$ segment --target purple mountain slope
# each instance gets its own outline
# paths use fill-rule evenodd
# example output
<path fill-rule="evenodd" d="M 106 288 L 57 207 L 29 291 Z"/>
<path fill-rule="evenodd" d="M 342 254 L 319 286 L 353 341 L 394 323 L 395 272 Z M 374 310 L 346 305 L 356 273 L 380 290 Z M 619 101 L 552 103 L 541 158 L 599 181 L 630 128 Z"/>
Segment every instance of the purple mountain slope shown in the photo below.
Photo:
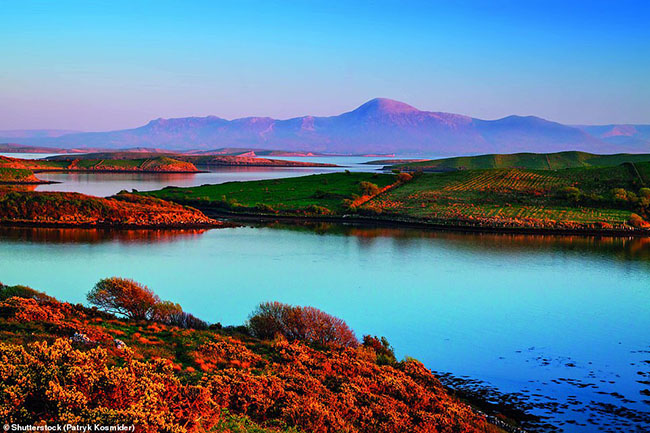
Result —
<path fill-rule="evenodd" d="M 637 152 L 650 151 L 650 143 L 626 142 L 621 143 L 607 139 L 589 126 L 569 126 L 535 117 L 511 116 L 496 120 L 482 120 L 451 113 L 421 111 L 407 104 L 389 99 L 378 98 L 370 101 L 351 111 L 336 116 L 324 117 L 307 116 L 281 120 L 264 117 L 253 117 L 228 120 L 212 116 L 154 120 L 139 128 L 118 131 L 68 134 L 57 137 L 27 137 L 20 139 L 20 144 L 47 145 L 65 148 L 72 147 L 114 148 L 151 147 L 181 150 L 233 147 L 346 154 L 385 153 L 436 155 L 452 155 L 486 153 L 551 152 L 566 150 L 580 150 L 598 153 Z"/>
<path fill-rule="evenodd" d="M 584 125 L 578 125 L 577 127 L 597 138 L 614 145 L 627 148 L 632 152 L 647 152 L 650 148 L 650 125 L 613 124 L 611 125 L 600 125 L 596 126 Z"/>

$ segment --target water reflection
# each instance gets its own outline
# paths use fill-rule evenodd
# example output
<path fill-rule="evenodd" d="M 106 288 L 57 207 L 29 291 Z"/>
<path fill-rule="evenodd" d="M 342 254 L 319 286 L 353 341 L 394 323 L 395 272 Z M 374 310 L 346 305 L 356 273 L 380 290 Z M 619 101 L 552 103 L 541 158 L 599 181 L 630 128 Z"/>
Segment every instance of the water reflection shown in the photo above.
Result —
<path fill-rule="evenodd" d="M 0 227 L 0 240 L 7 242 L 13 242 L 20 243 L 24 242 L 50 244 L 98 244 L 117 241 L 121 243 L 136 244 L 148 244 L 172 242 L 181 239 L 185 240 L 199 237 L 207 231 L 206 229 L 164 230 L 127 230 L 93 229 L 51 228 L 5 227 Z"/>
<path fill-rule="evenodd" d="M 650 267 L 650 237 L 605 237 L 597 236 L 510 234 L 488 233 L 470 233 L 406 228 L 368 227 L 330 223 L 311 223 L 291 224 L 274 222 L 265 224 L 247 224 L 253 227 L 264 227 L 297 232 L 310 232 L 322 235 L 332 235 L 351 236 L 358 239 L 360 245 L 370 246 L 380 239 L 390 239 L 395 247 L 411 248 L 419 244 L 421 239 L 431 239 L 457 249 L 465 249 L 471 252 L 488 252 L 492 254 L 516 254 L 536 253 L 546 251 L 577 255 L 591 254 L 609 259 L 615 258 L 622 261 L 635 260 L 647 262 Z"/>
<path fill-rule="evenodd" d="M 360 248 L 370 248 L 389 239 L 392 249 L 405 250 L 420 246 L 422 238 L 434 240 L 440 247 L 445 245 L 456 250 L 465 250 L 469 253 L 483 253 L 511 255 L 516 254 L 537 254 L 545 251 L 568 255 L 584 256 L 586 254 L 609 260 L 628 261 L 632 260 L 650 264 L 650 238 L 636 237 L 610 237 L 507 234 L 446 232 L 441 231 L 403 228 L 369 227 L 331 223 L 283 223 L 275 222 L 260 224 L 243 223 L 251 227 L 263 227 L 281 231 L 311 233 L 326 236 L 342 236 L 355 238 Z M 129 243 L 145 243 L 172 242 L 180 238 L 184 239 L 199 236 L 205 233 L 207 229 L 164 230 L 135 230 L 5 227 L 0 227 L 0 239 L 19 241 L 51 243 L 98 243 L 115 241 Z M 29 188 L 30 186 L 11 187 L 13 188 Z"/>
<path fill-rule="evenodd" d="M 38 185 L 36 191 L 54 191 L 75 192 L 104 197 L 115 194 L 120 191 L 135 189 L 141 191 L 157 190 L 168 186 L 185 187 L 199 186 L 206 184 L 216 184 L 234 181 L 245 181 L 292 177 L 343 170 L 344 167 L 331 168 L 313 167 L 216 167 L 197 167 L 207 172 L 199 173 L 130 173 L 56 172 L 46 172 L 36 173 L 39 179 L 58 183 Z M 360 165 L 363 171 L 376 170 L 375 166 L 364 166 Z"/>
<path fill-rule="evenodd" d="M 0 184 L 0 193 L 8 191 L 16 191 L 23 192 L 34 191 L 38 185 L 34 184 L 27 184 L 23 185 L 15 184 Z"/>

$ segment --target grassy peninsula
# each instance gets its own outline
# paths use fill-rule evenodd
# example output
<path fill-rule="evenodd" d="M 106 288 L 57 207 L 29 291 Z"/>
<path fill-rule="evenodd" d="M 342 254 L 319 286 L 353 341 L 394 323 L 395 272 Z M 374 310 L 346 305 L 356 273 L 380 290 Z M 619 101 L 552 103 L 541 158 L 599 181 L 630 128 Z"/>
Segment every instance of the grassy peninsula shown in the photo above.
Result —
<path fill-rule="evenodd" d="M 183 311 L 180 305 L 161 300 L 149 289 L 129 280 L 113 278 L 102 280 L 87 294 L 93 308 L 61 302 L 26 286 L 0 286 L 0 410 L 6 423 L 132 424 L 140 432 L 237 432 L 241 433 L 302 432 L 361 432 L 370 433 L 435 432 L 499 433 L 505 425 L 502 415 L 488 417 L 449 395 L 429 369 L 414 359 L 397 360 L 386 339 L 366 335 L 360 342 L 342 320 L 314 308 L 266 302 L 253 311 L 245 326 L 210 325 Z M 120 307 L 119 315 L 109 312 Z M 327 330 L 318 324 L 332 325 Z M 296 334 L 289 329 L 305 330 Z"/>
<path fill-rule="evenodd" d="M 519 168 L 457 170 L 436 173 L 414 172 L 410 174 L 337 173 L 255 182 L 239 182 L 190 188 L 168 188 L 145 194 L 164 199 L 192 205 L 205 210 L 265 216 L 317 216 L 398 223 L 414 223 L 440 227 L 470 229 L 575 232 L 595 232 L 648 234 L 650 214 L 650 162 L 625 163 L 609 167 L 585 167 L 554 170 L 523 169 Z"/>
<path fill-rule="evenodd" d="M 37 178 L 31 170 L 27 169 L 16 169 L 10 168 L 0 167 L 0 184 L 35 184 L 48 183 L 45 181 L 43 181 Z"/>
<path fill-rule="evenodd" d="M 287 215 L 314 214 L 331 215 L 344 213 L 355 201 L 359 202 L 388 187 L 397 181 L 397 176 L 390 174 L 358 173 L 344 172 L 319 175 L 311 175 L 302 177 L 243 182 L 232 182 L 188 188 L 168 187 L 158 191 L 146 192 L 142 194 L 172 201 L 210 208 L 210 207 L 237 212 L 256 212 L 279 213 Z"/>

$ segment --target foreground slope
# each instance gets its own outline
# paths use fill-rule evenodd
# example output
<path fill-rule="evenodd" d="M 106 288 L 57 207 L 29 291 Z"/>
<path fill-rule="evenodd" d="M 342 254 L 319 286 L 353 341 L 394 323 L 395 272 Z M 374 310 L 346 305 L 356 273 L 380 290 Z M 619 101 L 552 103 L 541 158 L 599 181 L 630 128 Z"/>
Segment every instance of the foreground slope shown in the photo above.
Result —
<path fill-rule="evenodd" d="M 21 286 L 8 287 L 0 285 L 0 413 L 5 423 L 133 424 L 141 432 L 331 432 L 369 433 L 438 432 L 495 433 L 501 431 L 466 405 L 451 397 L 429 370 L 416 360 L 384 362 L 372 346 L 347 347 L 334 344 L 322 346 L 284 339 L 262 340 L 247 336 L 243 327 L 226 329 L 216 326 L 206 329 L 190 329 L 158 322 L 125 320 L 97 310 L 59 302 L 43 294 Z"/>

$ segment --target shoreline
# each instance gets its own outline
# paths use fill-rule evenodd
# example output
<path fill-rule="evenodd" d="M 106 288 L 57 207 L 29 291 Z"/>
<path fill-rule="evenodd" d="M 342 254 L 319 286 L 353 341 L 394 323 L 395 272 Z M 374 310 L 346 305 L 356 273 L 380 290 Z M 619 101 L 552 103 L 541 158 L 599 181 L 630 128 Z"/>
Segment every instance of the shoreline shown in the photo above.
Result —
<path fill-rule="evenodd" d="M 465 233 L 513 234 L 534 235 L 601 237 L 632 238 L 641 238 L 650 237 L 650 230 L 598 229 L 560 229 L 525 227 L 498 227 L 453 223 L 447 224 L 436 222 L 428 222 L 405 218 L 381 218 L 358 215 L 322 216 L 272 215 L 266 214 L 229 212 L 188 202 L 179 204 L 192 207 L 204 213 L 207 217 L 219 220 L 217 224 L 200 223 L 186 224 L 137 224 L 100 222 L 96 223 L 44 222 L 29 220 L 0 220 L 0 227 L 54 228 L 101 229 L 126 230 L 153 230 L 231 228 L 241 226 L 250 223 L 268 223 L 279 222 L 296 225 L 307 223 L 329 223 L 370 228 L 423 229 L 431 231 Z"/>
<path fill-rule="evenodd" d="M 260 163 L 244 164 L 229 164 L 215 163 L 211 164 L 201 163 L 196 163 L 195 166 L 210 167 L 255 167 L 278 168 L 342 168 L 342 166 L 334 164 L 324 163 L 312 163 L 302 162 L 298 165 L 290 164 L 264 164 Z M 281 160 L 272 160 L 275 161 L 283 161 Z M 296 162 L 294 161 L 287 161 L 290 162 Z"/>
<path fill-rule="evenodd" d="M 206 173 L 210 172 L 205 170 L 187 171 L 161 170 L 141 170 L 127 169 L 123 170 L 103 169 L 30 169 L 35 173 L 41 173 L 64 172 L 62 173 L 71 172 L 96 173 L 133 173 L 156 174 L 176 174 L 174 173 L 183 174 L 189 174 Z"/>
<path fill-rule="evenodd" d="M 481 225 L 474 225 L 450 220 L 449 224 L 437 222 L 428 222 L 406 218 L 381 218 L 358 215 L 320 216 L 272 215 L 266 214 L 229 212 L 199 205 L 191 201 L 185 204 L 200 210 L 207 216 L 211 218 L 226 219 L 236 222 L 283 222 L 290 223 L 311 222 L 322 222 L 357 225 L 367 227 L 410 228 L 426 229 L 438 231 L 474 233 L 515 234 L 575 236 L 595 237 L 650 237 L 650 230 L 635 229 L 631 230 L 617 229 L 576 229 L 521 227 L 496 227 Z"/>
<path fill-rule="evenodd" d="M 58 222 L 40 222 L 24 220 L 19 220 L 15 221 L 0 221 L 0 227 L 46 228 L 66 228 L 89 229 L 137 230 L 167 230 L 190 229 L 207 229 L 230 228 L 239 226 L 239 224 L 225 221 L 219 221 L 215 224 L 205 223 L 173 224 L 150 224 L 106 223 L 102 222 L 96 223 L 80 223 Z"/>
<path fill-rule="evenodd" d="M 30 185 L 39 185 L 54 184 L 58 184 L 63 182 L 53 181 L 47 181 L 43 180 L 43 181 L 38 180 L 40 181 L 20 182 L 0 181 L 0 185 L 9 185 L 13 186 Z"/>

